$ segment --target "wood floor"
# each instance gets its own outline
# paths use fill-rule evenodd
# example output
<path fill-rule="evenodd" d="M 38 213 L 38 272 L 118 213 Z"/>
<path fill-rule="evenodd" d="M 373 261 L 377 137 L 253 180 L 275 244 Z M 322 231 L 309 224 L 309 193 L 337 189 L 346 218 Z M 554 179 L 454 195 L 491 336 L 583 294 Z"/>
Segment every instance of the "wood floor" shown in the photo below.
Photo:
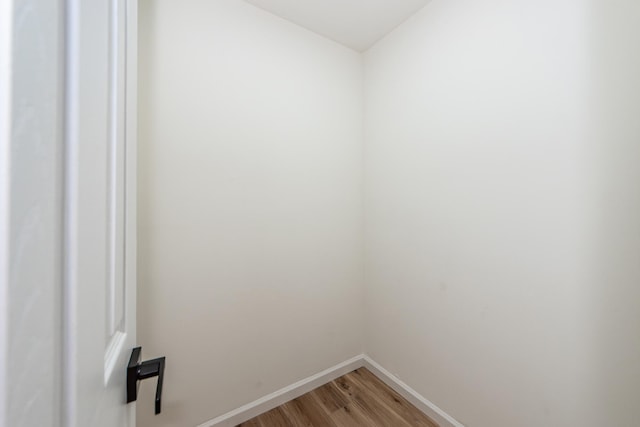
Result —
<path fill-rule="evenodd" d="M 378 427 L 437 427 L 438 425 L 385 384 L 365 368 L 360 368 L 306 394 L 242 424 L 238 427 L 347 427 L 357 426 Z"/>

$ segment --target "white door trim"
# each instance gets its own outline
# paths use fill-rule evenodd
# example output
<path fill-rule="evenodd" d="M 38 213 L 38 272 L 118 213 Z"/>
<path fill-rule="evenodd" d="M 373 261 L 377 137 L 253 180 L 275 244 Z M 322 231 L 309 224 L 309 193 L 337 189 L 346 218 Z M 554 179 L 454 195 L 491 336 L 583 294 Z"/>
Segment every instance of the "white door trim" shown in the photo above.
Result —
<path fill-rule="evenodd" d="M 0 426 L 25 427 L 36 425 L 47 427 L 60 427 L 61 333 L 61 240 L 62 190 L 61 182 L 62 164 L 62 130 L 63 20 L 61 3 L 32 0 L 14 1 L 0 0 L 0 325 Z"/>
<path fill-rule="evenodd" d="M 6 403 L 8 394 L 7 374 L 8 338 L 9 331 L 8 322 L 9 318 L 8 309 L 9 286 L 8 282 L 9 278 L 8 268 L 9 262 L 9 245 L 7 236 L 9 232 L 9 181 L 10 151 L 10 123 L 11 81 L 10 73 L 11 65 L 11 55 L 12 9 L 13 1 L 0 1 L 0 237 L 0 253 L 0 401 L 0 426 L 6 425 L 7 421 Z"/>

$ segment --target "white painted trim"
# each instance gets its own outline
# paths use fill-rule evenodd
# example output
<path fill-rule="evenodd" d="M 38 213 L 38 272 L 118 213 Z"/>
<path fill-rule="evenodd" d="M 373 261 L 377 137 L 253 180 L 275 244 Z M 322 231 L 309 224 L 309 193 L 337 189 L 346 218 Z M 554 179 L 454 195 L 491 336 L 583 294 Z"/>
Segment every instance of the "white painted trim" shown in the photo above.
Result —
<path fill-rule="evenodd" d="M 386 384 L 406 399 L 442 427 L 466 427 L 458 421 L 414 390 L 369 357 L 362 354 L 325 370 L 229 412 L 199 425 L 198 427 L 233 427 L 281 405 L 356 369 L 365 367 Z"/>
<path fill-rule="evenodd" d="M 464 427 L 464 425 L 457 421 L 452 417 L 433 403 L 424 397 L 370 358 L 364 355 L 364 366 L 376 376 L 394 390 L 428 416 L 435 421 L 442 427 Z"/>
<path fill-rule="evenodd" d="M 126 27 L 125 34 L 126 70 L 125 83 L 126 87 L 125 122 L 125 139 L 126 143 L 125 162 L 125 272 L 126 295 L 125 330 L 132 335 L 130 338 L 132 342 L 137 343 L 137 189 L 138 107 L 138 0 L 126 0 Z M 128 404 L 127 417 L 128 427 L 136 427 L 136 402 Z"/>
<path fill-rule="evenodd" d="M 62 340 L 63 345 L 62 354 L 62 426 L 75 427 L 74 417 L 78 410 L 76 403 L 78 394 L 76 381 L 79 363 L 77 359 L 78 351 L 75 335 L 78 323 L 76 310 L 78 299 L 78 286 L 75 274 L 78 270 L 77 255 L 77 235 L 76 226 L 78 222 L 76 206 L 79 204 L 77 186 L 79 179 L 78 173 L 79 153 L 78 117 L 80 117 L 78 104 L 79 90 L 80 8 L 79 1 L 65 1 L 63 20 L 65 24 L 64 41 L 65 56 L 64 93 L 64 176 L 63 255 Z"/>
<path fill-rule="evenodd" d="M 286 387 L 218 417 L 200 424 L 198 427 L 233 427 L 270 410 L 302 395 L 337 378 L 363 366 L 365 355 L 358 355 L 348 360 Z"/>
<path fill-rule="evenodd" d="M 13 2 L 0 0 L 0 426 L 8 424 L 6 405 L 9 393 L 7 378 L 7 364 L 9 337 L 9 290 L 9 214 L 10 204 L 9 186 L 11 126 L 11 71 L 13 8 Z"/>

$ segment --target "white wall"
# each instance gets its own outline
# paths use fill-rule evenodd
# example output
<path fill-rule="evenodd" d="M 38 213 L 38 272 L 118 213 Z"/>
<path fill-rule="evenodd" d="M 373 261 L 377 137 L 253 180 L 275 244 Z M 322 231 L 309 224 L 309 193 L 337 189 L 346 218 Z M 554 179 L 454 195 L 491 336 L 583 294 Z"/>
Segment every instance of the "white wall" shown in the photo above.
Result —
<path fill-rule="evenodd" d="M 139 336 L 145 357 L 168 356 L 162 415 L 153 417 L 153 381 L 145 382 L 138 404 L 139 426 L 193 426 L 222 414 L 363 352 L 362 321 L 362 56 L 238 0 L 141 1 L 140 53 L 139 298 Z"/>
<path fill-rule="evenodd" d="M 365 283 L 362 287 L 361 131 L 362 117 L 361 59 L 357 54 L 236 0 L 174 2 L 145 0 L 141 12 L 141 110 L 139 331 L 146 358 L 166 354 L 168 361 L 162 416 L 152 416 L 152 382 L 145 382 L 138 407 L 140 426 L 195 425 L 362 352 L 362 292 L 366 303 L 366 353 L 467 426 L 634 426 L 640 415 L 640 285 L 640 120 L 640 49 L 640 4 L 631 0 L 502 1 L 436 0 L 365 54 Z"/>
<path fill-rule="evenodd" d="M 435 0 L 365 55 L 366 141 L 366 353 L 465 425 L 476 427 L 579 426 L 634 427 L 640 416 L 637 400 L 640 395 L 640 205 L 640 95 L 639 6 L 631 2 L 458 0 Z"/>

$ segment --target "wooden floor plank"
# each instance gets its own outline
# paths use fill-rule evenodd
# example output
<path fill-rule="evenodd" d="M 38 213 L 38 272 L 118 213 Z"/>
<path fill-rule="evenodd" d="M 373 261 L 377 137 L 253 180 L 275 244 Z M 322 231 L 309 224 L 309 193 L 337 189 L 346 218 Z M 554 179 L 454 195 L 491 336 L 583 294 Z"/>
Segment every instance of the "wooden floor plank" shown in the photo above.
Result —
<path fill-rule="evenodd" d="M 300 403 L 305 412 L 306 415 L 311 422 L 313 426 L 317 426 L 336 427 L 330 416 L 321 404 L 319 400 L 314 397 L 310 392 L 297 399 Z"/>
<path fill-rule="evenodd" d="M 360 368 L 312 391 L 242 424 L 238 427 L 434 427 L 439 426 L 431 420 L 414 406 L 365 368 Z"/>
<path fill-rule="evenodd" d="M 252 419 L 239 425 L 238 427 L 262 427 L 257 417 Z"/>
<path fill-rule="evenodd" d="M 348 399 L 338 390 L 333 383 L 329 383 L 317 388 L 311 392 L 311 395 L 315 397 L 319 401 L 321 406 L 330 414 L 347 406 L 349 403 Z"/>
<path fill-rule="evenodd" d="M 347 394 L 351 399 L 374 423 L 373 425 L 380 426 L 411 427 L 411 425 L 385 405 L 382 402 L 376 395 L 369 390 L 360 386 L 347 375 L 335 380 L 342 392 Z"/>
<path fill-rule="evenodd" d="M 361 386 L 368 389 L 392 411 L 399 415 L 409 424 L 416 427 L 437 427 L 437 425 L 414 406 L 410 404 L 400 395 L 372 374 L 372 373 L 363 367 L 347 375 L 348 377 Z"/>
<path fill-rule="evenodd" d="M 303 427 L 313 427 L 312 423 L 306 414 L 311 408 L 305 407 L 301 402 L 300 398 L 298 398 L 281 405 L 284 414 L 291 425 Z"/>
<path fill-rule="evenodd" d="M 337 427 L 359 427 L 380 426 L 370 419 L 356 404 L 352 403 L 344 407 L 333 413 L 331 417 Z"/>
<path fill-rule="evenodd" d="M 287 419 L 283 412 L 281 407 L 278 407 L 261 415 L 257 417 L 261 427 L 291 427 L 292 425 Z"/>

